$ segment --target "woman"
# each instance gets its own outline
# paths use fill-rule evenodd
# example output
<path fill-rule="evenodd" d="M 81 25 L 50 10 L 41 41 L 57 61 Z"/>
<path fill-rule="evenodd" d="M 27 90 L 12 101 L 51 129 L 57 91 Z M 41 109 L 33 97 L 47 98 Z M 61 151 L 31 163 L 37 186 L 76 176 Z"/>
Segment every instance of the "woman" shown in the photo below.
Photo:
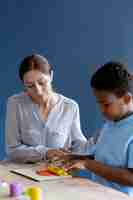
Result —
<path fill-rule="evenodd" d="M 24 91 L 16 95 L 9 97 L 7 105 L 6 128 L 7 154 L 9 158 L 16 161 L 25 162 L 36 162 L 41 160 L 50 159 L 55 156 L 64 155 L 65 151 L 61 150 L 62 148 L 67 149 L 72 148 L 72 144 L 74 144 L 74 151 L 78 151 L 80 145 L 86 143 L 86 138 L 84 137 L 80 128 L 80 124 L 79 111 L 78 104 L 74 101 L 62 95 L 57 93 L 52 89 L 53 71 L 51 66 L 46 58 L 40 55 L 37 54 L 25 57 L 20 66 L 19 72 L 19 76 L 21 80 L 24 87 Z"/>

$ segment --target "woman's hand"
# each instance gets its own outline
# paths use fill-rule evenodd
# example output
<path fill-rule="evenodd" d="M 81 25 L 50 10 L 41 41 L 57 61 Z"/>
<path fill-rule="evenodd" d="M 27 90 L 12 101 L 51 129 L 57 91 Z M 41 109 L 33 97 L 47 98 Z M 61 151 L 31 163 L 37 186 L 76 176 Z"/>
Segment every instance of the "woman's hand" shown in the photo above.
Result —
<path fill-rule="evenodd" d="M 50 149 L 52 150 L 48 150 L 46 154 L 47 159 L 50 160 L 58 160 L 63 158 L 63 156 L 67 155 L 67 152 L 62 150 L 63 149 L 56 150 L 58 149 Z"/>

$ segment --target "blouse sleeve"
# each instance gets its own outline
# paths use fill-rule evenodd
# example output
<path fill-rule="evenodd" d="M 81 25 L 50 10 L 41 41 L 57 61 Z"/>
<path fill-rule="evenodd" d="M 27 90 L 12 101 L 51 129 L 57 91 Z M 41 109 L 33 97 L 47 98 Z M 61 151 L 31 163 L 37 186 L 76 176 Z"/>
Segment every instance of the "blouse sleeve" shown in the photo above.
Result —
<path fill-rule="evenodd" d="M 18 109 L 18 104 L 16 100 L 17 99 L 9 98 L 7 103 L 6 120 L 5 125 L 6 143 L 6 147 L 7 155 L 9 159 L 21 162 L 36 162 L 41 160 L 45 158 L 45 153 L 46 155 L 47 148 L 42 145 L 32 146 L 26 145 L 21 142 L 20 123 Z"/>
<path fill-rule="evenodd" d="M 86 145 L 87 140 L 83 134 L 81 129 L 80 122 L 80 117 L 79 108 L 78 104 L 75 104 L 74 116 L 73 119 L 71 129 L 71 134 L 72 148 L 71 146 L 72 150 L 72 151 L 76 152 L 80 152 L 84 149 L 85 143 Z"/>
<path fill-rule="evenodd" d="M 86 154 L 90 155 L 94 155 L 96 144 L 95 138 L 91 137 L 87 140 L 83 134 L 81 130 L 80 123 L 80 118 L 79 107 L 76 103 L 75 109 L 76 107 L 74 116 L 71 130 L 72 134 L 72 151 L 74 152 L 78 152 L 86 155 Z"/>

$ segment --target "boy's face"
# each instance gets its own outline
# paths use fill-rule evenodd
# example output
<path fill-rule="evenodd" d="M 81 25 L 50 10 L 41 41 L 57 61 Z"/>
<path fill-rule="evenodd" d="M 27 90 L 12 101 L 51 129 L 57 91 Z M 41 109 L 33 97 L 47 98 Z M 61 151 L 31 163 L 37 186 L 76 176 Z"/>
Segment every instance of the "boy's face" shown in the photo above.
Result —
<path fill-rule="evenodd" d="M 106 118 L 113 121 L 118 120 L 127 114 L 128 110 L 128 101 L 126 101 L 125 96 L 119 97 L 118 97 L 113 93 L 105 91 L 99 91 L 95 89 L 94 88 L 94 93 L 96 97 L 96 99 L 98 103 L 100 106 L 101 111 Z"/>

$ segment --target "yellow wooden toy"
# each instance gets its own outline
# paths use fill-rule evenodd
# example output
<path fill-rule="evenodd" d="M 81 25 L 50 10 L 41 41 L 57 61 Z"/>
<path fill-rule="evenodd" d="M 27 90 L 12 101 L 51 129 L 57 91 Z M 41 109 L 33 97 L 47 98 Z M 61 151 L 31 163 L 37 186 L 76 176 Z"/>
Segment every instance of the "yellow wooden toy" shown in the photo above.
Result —
<path fill-rule="evenodd" d="M 27 194 L 31 199 L 32 200 L 44 200 L 43 197 L 43 193 L 40 187 L 36 186 L 34 186 L 29 188 L 28 188 L 26 192 Z"/>
<path fill-rule="evenodd" d="M 48 166 L 48 171 L 49 171 L 59 176 L 68 176 L 69 174 L 62 168 L 54 166 Z"/>

